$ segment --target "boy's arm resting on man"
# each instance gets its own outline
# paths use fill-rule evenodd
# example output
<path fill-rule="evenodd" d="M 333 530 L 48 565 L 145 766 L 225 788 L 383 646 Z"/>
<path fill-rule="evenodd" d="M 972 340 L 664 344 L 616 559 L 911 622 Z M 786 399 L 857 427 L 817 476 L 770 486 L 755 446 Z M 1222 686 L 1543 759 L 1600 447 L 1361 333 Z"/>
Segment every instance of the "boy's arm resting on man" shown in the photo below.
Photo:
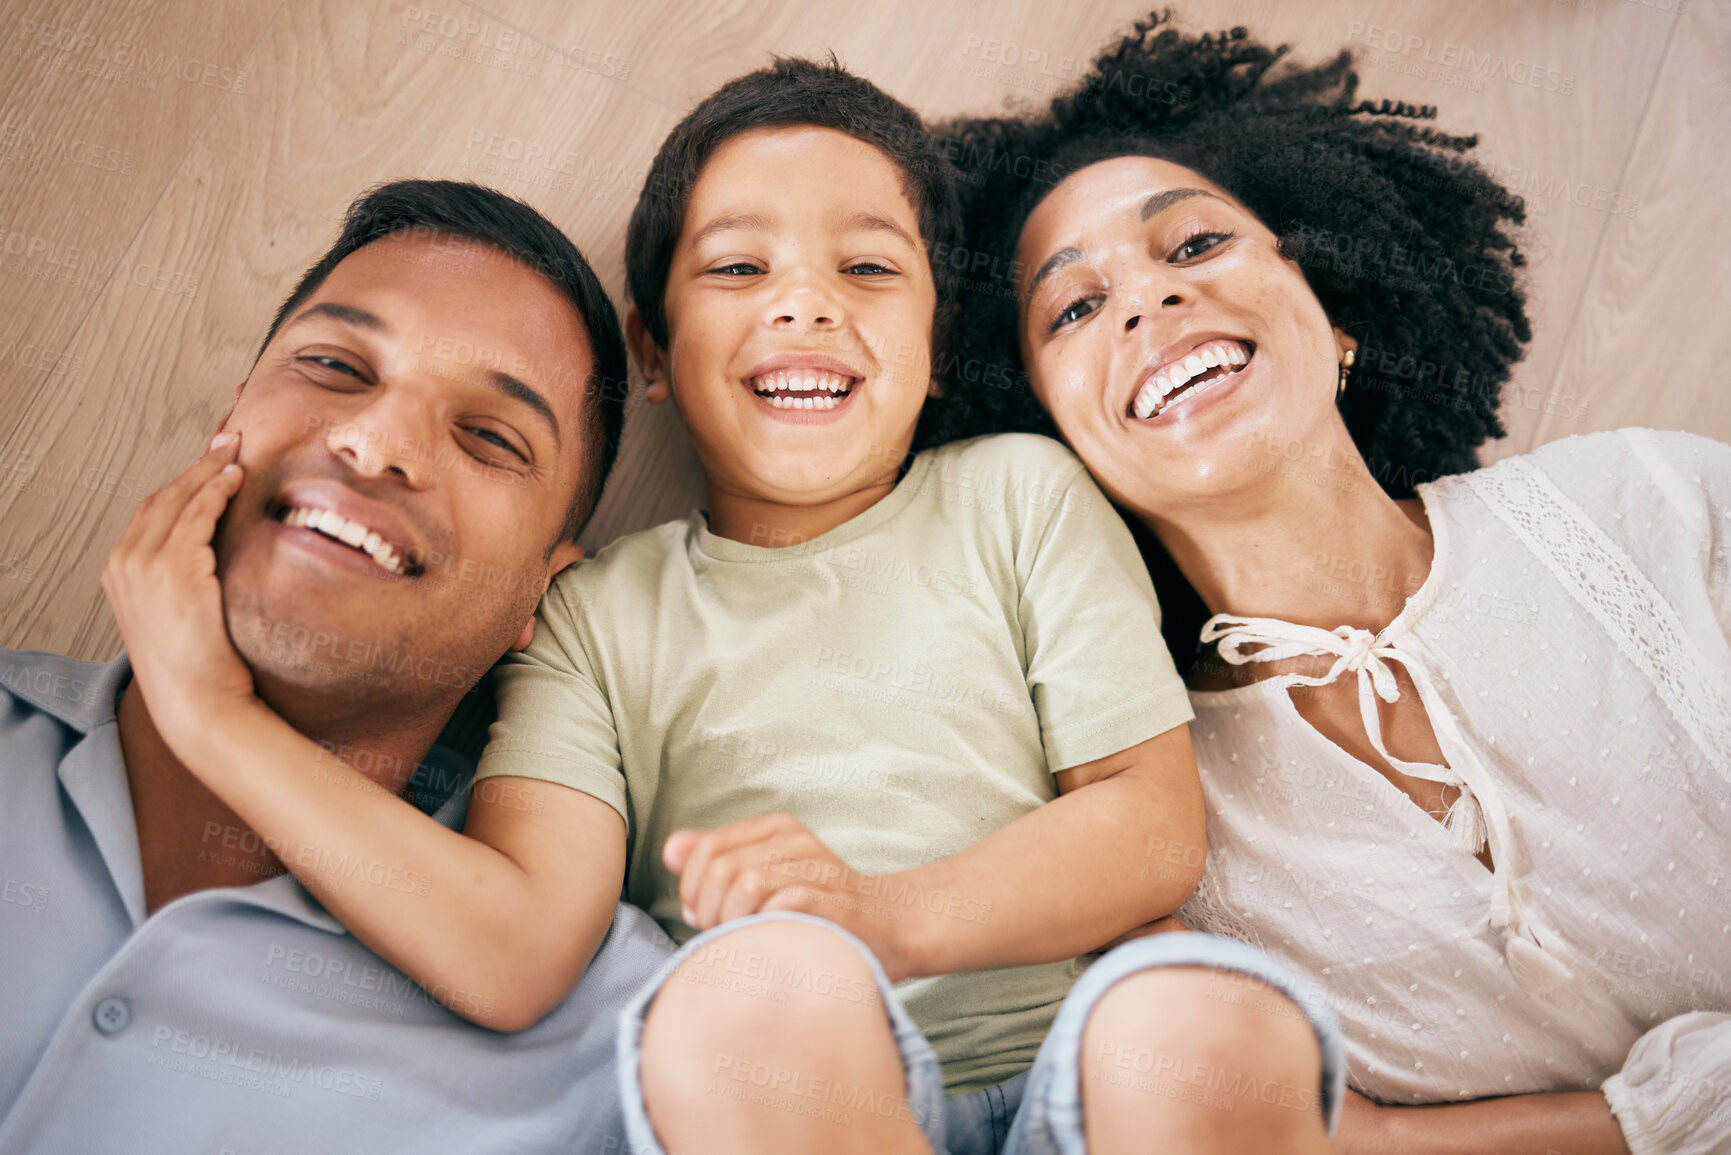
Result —
<path fill-rule="evenodd" d="M 245 717 L 211 727 L 202 743 L 188 744 L 183 757 L 331 913 L 374 952 L 407 974 L 455 1013 L 482 1026 L 512 1032 L 535 1024 L 574 988 L 610 927 L 624 874 L 626 841 L 623 821 L 610 805 L 580 791 L 534 778 L 493 777 L 474 787 L 464 833 L 452 831 L 337 760 L 259 703 Z"/>
<path fill-rule="evenodd" d="M 1007 824 L 956 855 L 907 871 L 874 876 L 854 871 L 787 814 L 747 820 L 707 831 L 685 831 L 667 840 L 668 867 L 681 875 L 680 895 L 688 923 L 702 929 L 760 910 L 796 910 L 831 919 L 861 937 L 878 955 L 891 979 L 1053 962 L 1095 950 L 1112 938 L 1175 911 L 1189 898 L 1202 872 L 1205 832 L 1202 797 L 1187 727 L 1182 724 L 1117 754 L 1058 773 L 1060 797 Z"/>
<path fill-rule="evenodd" d="M 464 835 L 448 829 L 295 730 L 254 694 L 252 675 L 227 636 L 211 538 L 218 517 L 240 483 L 232 442 L 214 449 L 174 482 L 140 506 L 102 576 L 154 725 L 176 756 L 238 815 L 334 916 L 376 953 L 412 977 L 455 1013 L 481 1025 L 507 1031 L 529 1027 L 560 1002 L 575 985 L 610 927 L 624 873 L 626 837 L 623 820 L 608 803 L 558 784 L 518 778 L 486 778 L 475 787 Z"/>

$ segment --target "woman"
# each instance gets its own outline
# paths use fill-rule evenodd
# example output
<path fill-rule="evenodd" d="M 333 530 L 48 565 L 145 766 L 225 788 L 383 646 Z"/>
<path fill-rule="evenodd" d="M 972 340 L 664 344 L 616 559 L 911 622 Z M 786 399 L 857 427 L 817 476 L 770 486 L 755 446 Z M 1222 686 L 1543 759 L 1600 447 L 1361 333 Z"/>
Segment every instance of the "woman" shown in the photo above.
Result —
<path fill-rule="evenodd" d="M 963 173 L 975 268 L 1005 275 L 973 284 L 957 328 L 952 394 L 933 436 L 1055 427 L 1129 516 L 1143 527 L 1172 649 L 1189 673 L 1209 816 L 1209 876 L 1184 913 L 1190 925 L 1252 940 L 1324 992 L 1343 1020 L 1354 1099 L 1341 1128 L 1349 1150 L 1731 1151 L 1731 448 L 1694 436 L 1635 431 L 1579 437 L 1476 471 L 1475 447 L 1499 433 L 1497 397 L 1529 334 L 1513 239 L 1523 207 L 1465 157 L 1474 142 L 1421 127 L 1430 110 L 1356 104 L 1348 57 L 1306 71 L 1243 35 L 1188 38 L 1150 18 L 1043 116 L 953 124 L 946 149 Z"/>

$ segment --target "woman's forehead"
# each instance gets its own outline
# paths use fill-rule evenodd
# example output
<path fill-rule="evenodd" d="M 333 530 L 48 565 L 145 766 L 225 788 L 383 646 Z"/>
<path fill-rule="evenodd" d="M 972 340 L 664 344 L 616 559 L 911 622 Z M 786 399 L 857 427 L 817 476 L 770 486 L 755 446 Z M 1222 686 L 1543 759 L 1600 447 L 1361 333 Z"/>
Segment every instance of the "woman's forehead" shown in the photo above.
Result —
<path fill-rule="evenodd" d="M 1145 156 L 1122 156 L 1092 163 L 1066 176 L 1036 207 L 1024 225 L 1021 243 L 1024 258 L 1040 259 L 1033 248 L 1056 248 L 1077 243 L 1090 229 L 1105 225 L 1146 220 L 1150 206 L 1162 207 L 1189 194 L 1202 193 L 1238 207 L 1228 194 L 1199 173 L 1171 161 Z"/>

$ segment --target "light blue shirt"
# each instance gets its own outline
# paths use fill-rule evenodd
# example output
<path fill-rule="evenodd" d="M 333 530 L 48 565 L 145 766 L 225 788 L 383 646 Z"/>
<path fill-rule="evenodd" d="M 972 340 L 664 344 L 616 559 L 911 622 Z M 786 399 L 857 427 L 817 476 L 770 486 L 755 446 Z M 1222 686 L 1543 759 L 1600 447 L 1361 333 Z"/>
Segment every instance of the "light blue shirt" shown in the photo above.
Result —
<path fill-rule="evenodd" d="M 291 876 L 187 894 L 146 917 L 139 845 L 116 719 L 116 696 L 132 676 L 125 654 L 106 665 L 0 649 L 0 1152 L 261 1155 L 277 1152 L 624 1152 L 613 1060 L 617 1011 L 671 954 L 671 943 L 645 914 L 624 904 L 577 990 L 543 1021 L 522 1033 L 502 1034 L 475 1027 L 433 1002 L 417 985 L 354 939 Z M 417 789 L 447 827 L 461 828 L 472 765 L 437 747 L 417 773 Z M 210 853 L 233 852 L 222 843 L 245 835 L 225 831 L 211 839 Z"/>

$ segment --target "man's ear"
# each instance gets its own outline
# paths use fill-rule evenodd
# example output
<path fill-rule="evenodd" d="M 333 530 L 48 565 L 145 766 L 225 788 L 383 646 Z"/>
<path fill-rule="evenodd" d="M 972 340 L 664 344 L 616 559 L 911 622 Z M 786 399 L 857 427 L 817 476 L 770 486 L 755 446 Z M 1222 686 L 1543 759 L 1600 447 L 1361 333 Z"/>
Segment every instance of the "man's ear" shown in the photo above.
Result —
<path fill-rule="evenodd" d="M 544 595 L 553 578 L 574 563 L 582 559 L 586 549 L 578 543 L 566 540 L 558 543 L 550 554 L 547 580 L 543 588 Z M 525 650 L 532 643 L 534 630 L 534 617 L 532 613 L 510 648 L 514 650 Z"/>
<path fill-rule="evenodd" d="M 585 547 L 573 541 L 563 540 L 554 546 L 550 555 L 547 585 L 551 585 L 551 580 L 564 570 L 585 556 Z M 543 594 L 548 587 L 544 586 Z"/>
<path fill-rule="evenodd" d="M 627 344 L 646 382 L 645 399 L 652 403 L 662 403 L 670 397 L 670 384 L 666 357 L 650 333 L 639 309 L 634 305 L 628 305 L 624 325 Z"/>

